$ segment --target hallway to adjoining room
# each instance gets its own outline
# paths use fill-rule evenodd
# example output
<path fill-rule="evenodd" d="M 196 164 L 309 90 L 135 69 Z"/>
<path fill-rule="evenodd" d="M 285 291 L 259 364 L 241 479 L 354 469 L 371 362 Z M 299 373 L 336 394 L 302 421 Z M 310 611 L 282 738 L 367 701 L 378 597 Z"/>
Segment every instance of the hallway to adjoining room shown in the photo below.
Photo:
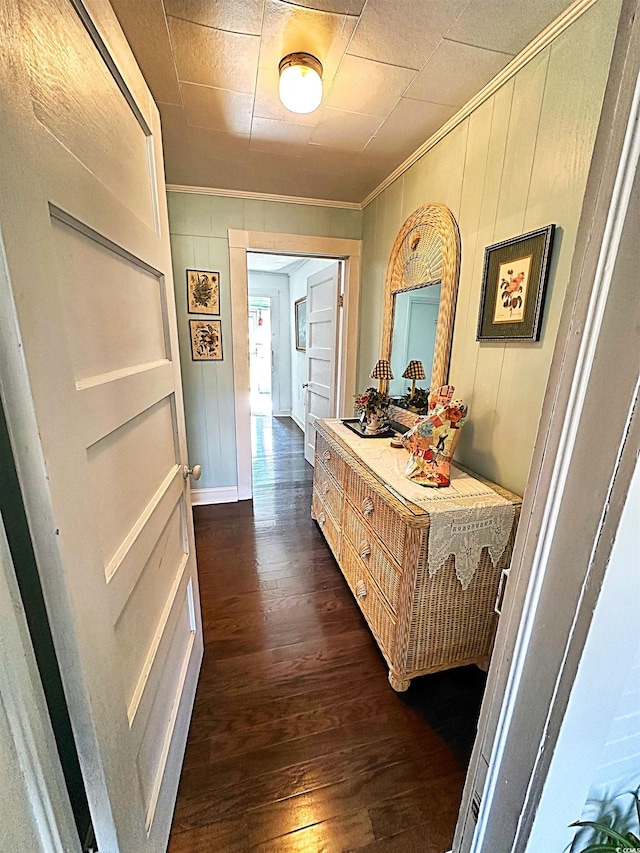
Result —
<path fill-rule="evenodd" d="M 303 458 L 303 434 L 289 418 L 254 417 L 254 501 L 194 509 L 204 630 L 205 652 L 169 846 L 171 853 L 230 853 L 234 851 L 378 851 L 442 853 L 450 847 L 484 684 L 484 673 L 471 666 L 416 679 L 407 693 L 398 696 L 388 685 L 386 665 L 310 512 L 313 469 Z"/>

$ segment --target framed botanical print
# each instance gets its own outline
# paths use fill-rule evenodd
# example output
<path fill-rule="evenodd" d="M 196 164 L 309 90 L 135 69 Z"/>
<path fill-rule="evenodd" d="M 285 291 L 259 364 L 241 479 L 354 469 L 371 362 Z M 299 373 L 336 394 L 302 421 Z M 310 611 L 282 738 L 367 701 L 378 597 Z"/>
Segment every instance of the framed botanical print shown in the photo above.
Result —
<path fill-rule="evenodd" d="M 486 247 L 481 300 L 476 340 L 539 340 L 546 287 L 548 279 L 555 224 L 544 228 Z"/>
<path fill-rule="evenodd" d="M 187 281 L 187 303 L 188 313 L 218 315 L 220 314 L 219 286 L 219 272 L 187 269 L 186 273 Z"/>
<path fill-rule="evenodd" d="M 221 327 L 221 320 L 193 320 L 189 320 L 191 344 L 192 360 L 197 361 L 222 361 L 223 357 Z"/>
<path fill-rule="evenodd" d="M 294 305 L 295 317 L 295 343 L 297 351 L 305 352 L 307 344 L 307 300 L 305 296 L 295 301 Z"/>

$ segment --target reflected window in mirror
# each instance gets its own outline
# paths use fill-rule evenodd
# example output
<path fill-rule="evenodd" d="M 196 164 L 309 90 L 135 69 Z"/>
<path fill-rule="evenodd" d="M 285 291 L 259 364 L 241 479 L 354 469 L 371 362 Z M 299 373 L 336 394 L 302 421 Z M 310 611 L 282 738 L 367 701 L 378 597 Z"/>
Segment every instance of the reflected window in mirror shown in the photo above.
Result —
<path fill-rule="evenodd" d="M 411 386 L 411 381 L 401 377 L 410 361 L 415 360 L 423 363 L 426 379 L 416 381 L 416 389 L 428 389 L 432 371 L 440 302 L 441 283 L 435 283 L 419 288 L 398 292 L 394 296 L 393 326 L 391 348 L 391 368 L 395 378 L 389 383 L 389 393 L 391 397 L 399 397 L 407 394 Z"/>

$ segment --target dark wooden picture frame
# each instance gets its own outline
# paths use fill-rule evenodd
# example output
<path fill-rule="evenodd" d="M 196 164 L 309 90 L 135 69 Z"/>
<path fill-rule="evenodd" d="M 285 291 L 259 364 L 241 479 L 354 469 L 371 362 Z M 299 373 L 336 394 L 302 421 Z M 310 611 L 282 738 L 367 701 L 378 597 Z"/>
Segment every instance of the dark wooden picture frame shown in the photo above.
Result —
<path fill-rule="evenodd" d="M 306 352 L 307 344 L 307 314 L 306 310 L 307 304 L 307 298 L 303 297 L 295 301 L 294 305 L 295 327 L 295 342 L 296 350 L 302 352 Z"/>
<path fill-rule="evenodd" d="M 548 281 L 551 255 L 556 224 L 550 225 L 486 247 L 476 341 L 516 340 L 539 341 L 545 294 Z"/>
<path fill-rule="evenodd" d="M 191 354 L 193 361 L 223 361 L 223 354 L 221 324 L 221 319 L 189 319 Z"/>
<path fill-rule="evenodd" d="M 187 312 L 191 314 L 202 314 L 220 316 L 219 272 L 214 271 L 187 269 L 186 274 L 187 298 Z"/>

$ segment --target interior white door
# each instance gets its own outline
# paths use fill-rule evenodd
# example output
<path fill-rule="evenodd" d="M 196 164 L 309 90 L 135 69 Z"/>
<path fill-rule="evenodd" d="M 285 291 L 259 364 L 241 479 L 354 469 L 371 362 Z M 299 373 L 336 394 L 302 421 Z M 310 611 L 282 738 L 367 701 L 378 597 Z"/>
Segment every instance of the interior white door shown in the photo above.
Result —
<path fill-rule="evenodd" d="M 313 465 L 315 450 L 315 419 L 335 417 L 336 405 L 335 399 L 336 379 L 337 323 L 340 263 L 336 261 L 307 279 L 307 334 L 306 367 L 305 444 L 305 459 Z"/>
<path fill-rule="evenodd" d="M 180 372 L 158 112 L 108 3 L 91 0 L 5 0 L 2 10 L 0 50 L 0 220 L 3 260 L 0 273 L 0 376 L 14 448 L 99 848 L 107 853 L 148 853 L 165 850 L 202 652 L 202 639 L 190 499 Z"/>

